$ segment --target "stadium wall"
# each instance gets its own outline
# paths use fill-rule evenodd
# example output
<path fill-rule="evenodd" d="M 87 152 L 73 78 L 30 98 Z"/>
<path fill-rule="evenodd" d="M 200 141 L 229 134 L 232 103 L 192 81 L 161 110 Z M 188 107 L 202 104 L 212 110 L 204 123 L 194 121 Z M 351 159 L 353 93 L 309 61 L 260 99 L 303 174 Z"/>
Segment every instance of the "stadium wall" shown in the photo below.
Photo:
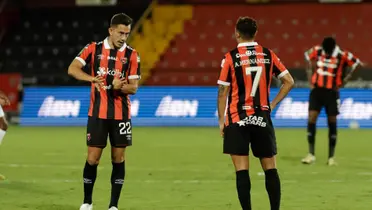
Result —
<path fill-rule="evenodd" d="M 132 121 L 135 126 L 217 126 L 217 116 L 216 103 L 217 87 L 141 87 L 137 94 L 131 97 L 132 105 Z M 86 87 L 57 87 L 53 88 L 26 88 L 25 91 L 23 109 L 21 113 L 21 120 L 20 124 L 23 126 L 85 126 L 87 119 L 87 115 L 90 99 L 90 88 Z M 370 97 L 372 90 L 356 89 L 346 89 L 341 91 L 341 97 L 339 121 L 338 120 L 339 127 L 364 128 L 372 128 L 372 98 Z M 278 106 L 272 113 L 273 122 L 276 127 L 297 127 L 302 128 L 306 127 L 309 89 L 303 89 L 299 88 L 292 91 Z M 326 117 L 323 110 L 317 123 L 321 127 L 326 127 Z M 270 98 L 276 95 L 279 89 L 272 89 Z"/>

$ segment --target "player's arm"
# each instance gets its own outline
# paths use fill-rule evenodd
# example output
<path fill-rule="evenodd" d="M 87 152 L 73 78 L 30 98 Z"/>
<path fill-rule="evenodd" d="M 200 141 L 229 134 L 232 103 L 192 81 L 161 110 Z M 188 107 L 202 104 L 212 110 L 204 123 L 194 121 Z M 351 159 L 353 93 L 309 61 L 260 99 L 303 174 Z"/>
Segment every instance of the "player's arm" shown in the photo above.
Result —
<path fill-rule="evenodd" d="M 290 73 L 288 73 L 286 74 L 280 78 L 282 85 L 278 93 L 272 101 L 270 105 L 271 109 L 274 109 L 280 101 L 282 101 L 287 95 L 294 86 L 294 82 L 293 78 Z"/>
<path fill-rule="evenodd" d="M 228 94 L 230 89 L 231 78 L 230 63 L 231 63 L 229 57 L 226 56 L 222 61 L 221 64 L 221 70 L 219 78 L 217 82 L 219 86 L 218 89 L 217 104 L 219 124 L 221 135 L 223 135 L 224 123 L 224 119 L 227 101 Z"/>
<path fill-rule="evenodd" d="M 348 74 L 344 77 L 342 86 L 345 86 L 347 82 L 351 79 L 354 72 L 359 69 L 363 67 L 363 63 L 361 62 L 359 58 L 355 57 L 351 52 L 347 52 L 345 55 L 345 58 L 348 65 L 350 69 Z"/>
<path fill-rule="evenodd" d="M 123 93 L 128 94 L 136 94 L 136 93 L 138 89 L 138 84 L 139 80 L 137 79 L 129 79 L 128 82 L 125 82 L 122 87 L 121 90 Z"/>
<path fill-rule="evenodd" d="M 68 74 L 78 80 L 96 83 L 103 83 L 103 78 L 99 76 L 95 77 L 92 76 L 84 72 L 82 69 L 91 58 L 92 54 L 93 51 L 95 47 L 94 44 L 91 44 L 86 46 L 72 62 L 70 65 L 68 69 Z"/>
<path fill-rule="evenodd" d="M 316 59 L 317 55 L 317 52 L 320 48 L 320 46 L 315 46 L 305 52 L 304 54 L 306 66 L 306 72 L 309 83 L 311 84 L 311 77 L 312 79 L 313 70 L 312 61 Z"/>
<path fill-rule="evenodd" d="M 136 94 L 136 93 L 138 89 L 138 84 L 141 77 L 140 68 L 140 58 L 137 52 L 135 51 L 133 51 L 130 60 L 130 66 L 128 78 L 128 82 L 126 82 L 122 85 L 121 92 L 125 93 L 126 94 Z"/>
<path fill-rule="evenodd" d="M 286 68 L 280 61 L 277 56 L 273 53 L 273 72 L 276 77 L 281 80 L 282 84 L 278 93 L 272 101 L 271 100 L 270 108 L 273 109 L 283 100 L 294 86 L 294 79 Z"/>
<path fill-rule="evenodd" d="M 306 61 L 306 72 L 308 81 L 311 85 L 311 78 L 313 73 L 312 70 L 313 66 L 312 68 L 312 63 L 311 61 L 307 61 L 306 59 L 305 63 Z"/>
<path fill-rule="evenodd" d="M 86 73 L 82 70 L 83 66 L 83 64 L 79 61 L 76 59 L 74 59 L 70 65 L 68 69 L 68 74 L 76 79 L 81 81 L 94 82 L 95 77 L 92 76 Z"/>
<path fill-rule="evenodd" d="M 10 105 L 10 101 L 6 95 L 7 94 L 3 93 L 0 89 L 0 104 L 1 106 Z"/>
<path fill-rule="evenodd" d="M 220 84 L 218 88 L 218 93 L 217 106 L 218 112 L 219 124 L 222 125 L 224 124 L 224 117 L 226 108 L 227 100 L 228 95 L 230 88 L 229 86 L 223 85 Z"/>

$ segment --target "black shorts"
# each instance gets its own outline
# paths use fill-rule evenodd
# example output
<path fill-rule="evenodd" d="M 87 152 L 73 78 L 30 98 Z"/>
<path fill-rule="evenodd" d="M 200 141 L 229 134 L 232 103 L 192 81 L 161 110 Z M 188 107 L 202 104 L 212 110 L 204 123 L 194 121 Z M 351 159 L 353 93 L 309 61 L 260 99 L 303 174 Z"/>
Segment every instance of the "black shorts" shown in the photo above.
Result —
<path fill-rule="evenodd" d="M 327 115 L 331 116 L 335 116 L 339 114 L 340 101 L 339 92 L 339 91 L 323 88 L 315 88 L 311 91 L 309 99 L 309 110 L 316 111 L 320 112 L 324 105 Z"/>
<path fill-rule="evenodd" d="M 252 150 L 254 156 L 260 158 L 268 158 L 272 157 L 277 154 L 277 150 L 275 133 L 273 125 L 271 120 L 270 113 L 266 111 L 262 111 L 250 116 L 245 120 L 240 121 L 229 125 L 224 129 L 224 140 L 223 151 L 225 154 L 240 155 L 249 155 L 249 144 L 251 144 Z"/>
<path fill-rule="evenodd" d="M 87 138 L 86 138 L 88 146 L 104 148 L 107 144 L 107 140 L 108 136 L 112 147 L 126 147 L 132 145 L 132 127 L 131 120 L 121 120 L 105 119 L 101 119 L 94 117 L 88 117 L 87 130 Z"/>

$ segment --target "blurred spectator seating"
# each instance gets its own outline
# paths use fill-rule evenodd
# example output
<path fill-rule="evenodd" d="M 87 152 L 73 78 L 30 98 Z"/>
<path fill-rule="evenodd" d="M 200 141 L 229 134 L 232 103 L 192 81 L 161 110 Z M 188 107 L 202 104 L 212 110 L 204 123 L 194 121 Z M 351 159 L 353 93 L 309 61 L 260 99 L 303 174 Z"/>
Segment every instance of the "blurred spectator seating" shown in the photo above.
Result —
<path fill-rule="evenodd" d="M 146 84 L 155 85 L 175 84 L 184 85 L 215 85 L 219 72 L 221 61 L 225 53 L 237 45 L 234 35 L 234 26 L 238 17 L 248 15 L 255 18 L 259 25 L 257 40 L 262 45 L 274 50 L 288 68 L 304 68 L 303 55 L 304 51 L 317 44 L 321 43 L 323 37 L 331 35 L 335 36 L 341 48 L 348 50 L 354 53 L 367 63 L 371 63 L 372 44 L 370 40 L 372 33 L 372 18 L 369 13 L 372 9 L 372 5 L 368 4 L 282 4 L 276 4 L 272 5 L 249 5 L 245 6 L 207 5 L 193 6 L 193 18 L 185 23 L 183 34 L 177 35 L 156 66 Z"/>
<path fill-rule="evenodd" d="M 113 14 L 121 12 L 125 12 L 135 20 L 139 18 L 146 6 L 142 8 L 132 9 L 126 9 L 115 7 L 82 7 L 60 8 L 37 8 L 26 10 L 22 10 L 17 24 L 11 26 L 5 36 L 1 44 L 0 53 L 0 66 L 1 72 L 21 72 L 26 77 L 37 77 L 42 84 L 59 84 L 63 83 L 70 84 L 75 81 L 67 76 L 67 69 L 70 63 L 85 45 L 93 41 L 101 41 L 108 35 L 109 21 Z"/>

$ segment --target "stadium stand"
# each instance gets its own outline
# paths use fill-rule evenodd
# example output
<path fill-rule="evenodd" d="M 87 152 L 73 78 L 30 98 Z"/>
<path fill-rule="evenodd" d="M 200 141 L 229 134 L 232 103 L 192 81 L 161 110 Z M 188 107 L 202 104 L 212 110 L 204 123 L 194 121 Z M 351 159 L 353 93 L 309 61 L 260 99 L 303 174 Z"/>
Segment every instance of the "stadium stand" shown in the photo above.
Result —
<path fill-rule="evenodd" d="M 99 41 L 104 39 L 108 33 L 109 21 L 113 14 L 124 11 L 135 20 L 139 19 L 147 5 L 132 5 L 131 9 L 127 4 L 124 10 L 123 7 L 74 7 L 67 5 L 58 5 L 52 10 L 47 7 L 30 8 L 26 7 L 22 8 L 16 22 L 10 27 L 2 41 L 0 52 L 0 57 L 5 59 L 0 60 L 1 73 L 17 72 L 21 72 L 24 78 L 34 78 L 38 85 L 78 85 L 75 80 L 67 76 L 66 72 L 69 65 L 74 58 L 85 45 L 92 41 Z M 28 5 L 26 0 L 25 6 Z"/>
<path fill-rule="evenodd" d="M 235 22 L 238 17 L 247 15 L 248 10 L 249 15 L 256 18 L 259 24 L 259 33 L 257 41 L 263 45 L 271 48 L 277 53 L 288 68 L 299 69 L 304 66 L 303 53 L 312 46 L 320 43 L 323 37 L 329 35 L 335 36 L 340 46 L 355 53 L 366 63 L 370 63 L 371 59 L 369 55 L 372 51 L 372 46 L 367 44 L 371 33 L 371 17 L 368 11 L 372 8 L 371 4 L 335 5 L 310 4 L 305 7 L 301 4 L 292 4 L 290 5 L 238 5 L 234 6 L 216 5 L 199 5 L 193 6 L 193 14 L 192 19 L 185 22 L 183 34 L 178 34 L 160 60 L 146 84 L 151 85 L 179 84 L 188 85 L 214 85 L 216 80 L 221 60 L 224 54 L 236 44 L 233 31 Z M 334 12 L 329 13 L 330 9 Z"/>
<path fill-rule="evenodd" d="M 114 12 L 126 12 L 136 20 L 140 20 L 147 8 L 151 10 L 147 17 L 139 23 L 139 31 L 131 35 L 130 44 L 139 51 L 141 58 L 141 66 L 143 78 L 141 82 L 145 85 L 197 85 L 206 86 L 215 85 L 221 60 L 224 54 L 236 45 L 234 38 L 234 25 L 237 17 L 249 14 L 259 21 L 259 35 L 257 41 L 275 51 L 298 80 L 306 80 L 306 75 L 303 69 L 303 52 L 314 44 L 318 44 L 324 35 L 335 35 L 340 46 L 355 53 L 369 66 L 372 47 L 369 43 L 372 25 L 369 12 L 372 8 L 372 4 L 321 4 L 303 0 L 301 4 L 278 4 L 286 0 L 267 1 L 247 1 L 252 3 L 259 2 L 264 4 L 246 4 L 245 0 L 228 1 L 229 4 L 215 4 L 227 1 L 193 0 L 160 0 L 160 4 L 150 5 L 151 0 L 147 0 L 139 2 L 134 0 L 119 1 L 116 7 L 77 7 L 74 0 L 58 1 L 39 0 L 35 1 L 25 0 L 21 1 L 7 1 L 13 3 L 13 7 L 7 8 L 0 13 L 1 34 L 6 34 L 0 41 L 0 69 L 1 73 L 14 72 L 21 72 L 26 83 L 42 85 L 77 85 L 82 84 L 66 75 L 66 68 L 74 57 L 87 42 L 101 40 L 105 37 L 109 19 Z M 372 79 L 367 71 L 359 71 L 356 77 Z M 12 26 L 6 30 L 7 24 Z"/>

